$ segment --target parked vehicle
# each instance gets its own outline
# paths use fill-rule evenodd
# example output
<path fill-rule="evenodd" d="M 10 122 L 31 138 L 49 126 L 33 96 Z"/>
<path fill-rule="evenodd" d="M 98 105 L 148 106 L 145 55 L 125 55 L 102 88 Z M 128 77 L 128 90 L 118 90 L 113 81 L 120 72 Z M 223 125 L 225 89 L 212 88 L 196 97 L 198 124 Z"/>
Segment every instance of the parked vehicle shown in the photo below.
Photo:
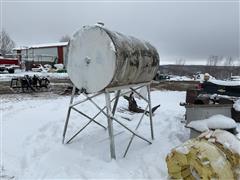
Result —
<path fill-rule="evenodd" d="M 6 71 L 8 71 L 10 73 L 14 73 L 15 71 L 15 69 L 19 69 L 20 68 L 19 61 L 17 58 L 5 58 L 1 56 L 0 57 L 0 70 L 1 72 Z"/>

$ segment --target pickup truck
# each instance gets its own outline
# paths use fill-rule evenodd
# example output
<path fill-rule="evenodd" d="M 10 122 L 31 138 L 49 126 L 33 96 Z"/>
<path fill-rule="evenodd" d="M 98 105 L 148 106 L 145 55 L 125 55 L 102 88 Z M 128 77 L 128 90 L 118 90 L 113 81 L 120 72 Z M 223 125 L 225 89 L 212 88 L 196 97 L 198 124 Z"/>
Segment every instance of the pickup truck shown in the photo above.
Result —
<path fill-rule="evenodd" d="M 2 72 L 6 70 L 7 71 L 10 73 L 14 73 L 15 71 L 15 69 L 19 69 L 20 68 L 19 61 L 17 58 L 5 58 L 1 56 L 0 57 L 0 72 Z"/>

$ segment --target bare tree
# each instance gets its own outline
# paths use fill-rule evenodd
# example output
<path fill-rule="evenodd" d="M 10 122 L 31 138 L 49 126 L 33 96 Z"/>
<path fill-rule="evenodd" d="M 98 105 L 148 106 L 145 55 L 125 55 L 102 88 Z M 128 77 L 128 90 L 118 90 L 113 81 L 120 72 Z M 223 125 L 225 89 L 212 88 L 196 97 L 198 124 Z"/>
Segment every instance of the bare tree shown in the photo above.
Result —
<path fill-rule="evenodd" d="M 59 41 L 62 42 L 69 42 L 71 38 L 70 37 L 69 35 L 65 35 L 61 37 Z"/>
<path fill-rule="evenodd" d="M 12 50 L 15 46 L 15 42 L 13 41 L 5 30 L 3 30 L 0 35 L 0 54 L 3 56 L 7 55 L 5 54 L 9 54 L 13 51 Z"/>
<path fill-rule="evenodd" d="M 221 63 L 219 62 L 221 62 L 223 58 L 215 55 L 213 55 L 209 56 L 209 58 L 207 60 L 207 64 L 205 65 L 212 66 L 217 66 L 217 65 Z"/>
<path fill-rule="evenodd" d="M 217 76 L 218 70 L 217 72 L 217 67 L 216 67 L 219 63 L 219 56 L 213 55 L 212 55 L 208 57 L 206 65 L 207 65 L 206 70 L 206 72 L 215 77 Z"/>
<path fill-rule="evenodd" d="M 178 60 L 177 58 L 175 64 L 178 65 L 183 65 L 181 66 L 185 65 L 186 61 L 185 59 L 179 58 Z"/>
<path fill-rule="evenodd" d="M 182 58 L 176 59 L 175 65 L 176 63 L 176 67 L 175 71 L 176 69 L 176 74 L 183 76 L 181 75 L 187 75 L 184 73 L 186 73 L 184 69 L 184 68 L 186 61 L 185 59 Z"/>
<path fill-rule="evenodd" d="M 240 65 L 240 57 L 236 58 L 235 58 L 233 63 L 234 65 L 239 67 Z"/>
<path fill-rule="evenodd" d="M 234 66 L 234 59 L 230 56 L 226 57 L 225 60 L 224 65 L 227 66 Z"/>

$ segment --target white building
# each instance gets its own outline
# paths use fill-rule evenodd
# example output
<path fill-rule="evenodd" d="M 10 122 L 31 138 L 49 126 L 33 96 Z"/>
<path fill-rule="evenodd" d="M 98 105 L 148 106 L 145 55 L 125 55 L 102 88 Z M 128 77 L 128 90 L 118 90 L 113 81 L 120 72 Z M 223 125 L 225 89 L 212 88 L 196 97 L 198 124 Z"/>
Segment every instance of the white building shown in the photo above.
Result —
<path fill-rule="evenodd" d="M 14 48 L 13 50 L 14 54 L 18 56 L 20 60 L 20 61 L 24 61 L 26 63 L 45 64 L 49 63 L 50 64 L 57 64 L 61 63 L 62 64 L 66 64 L 65 59 L 66 51 L 67 45 L 68 47 L 68 42 L 60 42 L 58 43 L 51 43 L 45 44 L 31 45 L 33 46 Z"/>

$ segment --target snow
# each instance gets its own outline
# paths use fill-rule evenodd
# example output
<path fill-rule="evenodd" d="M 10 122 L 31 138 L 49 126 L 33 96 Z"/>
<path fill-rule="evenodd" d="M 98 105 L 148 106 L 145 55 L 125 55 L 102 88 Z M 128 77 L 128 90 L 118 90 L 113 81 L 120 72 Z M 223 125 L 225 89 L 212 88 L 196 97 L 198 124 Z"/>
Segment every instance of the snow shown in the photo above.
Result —
<path fill-rule="evenodd" d="M 207 81 L 218 85 L 227 86 L 240 86 L 240 81 L 230 81 L 216 80 L 212 80 L 214 79 Z"/>
<path fill-rule="evenodd" d="M 171 75 L 169 81 L 192 81 L 195 79 L 185 76 L 183 76 Z"/>
<path fill-rule="evenodd" d="M 54 67 L 59 70 L 63 70 L 64 69 L 64 65 L 62 64 L 54 64 Z"/>
<path fill-rule="evenodd" d="M 186 126 L 192 128 L 200 132 L 208 131 L 210 129 L 227 129 L 236 128 L 236 122 L 232 119 L 219 114 L 220 115 L 214 115 L 208 118 L 208 119 L 192 121 Z"/>
<path fill-rule="evenodd" d="M 170 75 L 170 77 L 169 81 L 202 81 L 200 82 L 204 81 L 204 74 L 196 74 L 198 75 L 193 75 L 193 77 L 187 76 Z M 215 78 L 209 75 L 209 78 L 214 80 Z"/>
<path fill-rule="evenodd" d="M 209 140 L 211 141 L 212 140 L 215 142 L 217 142 L 223 145 L 234 153 L 236 153 L 240 155 L 240 141 L 232 134 L 226 131 L 220 130 L 219 129 L 215 131 L 209 131 L 206 133 L 201 135 L 201 137 L 205 137 Z"/>
<path fill-rule="evenodd" d="M 175 150 L 180 153 L 184 154 L 188 154 L 190 150 L 187 146 L 180 146 L 175 149 Z"/>
<path fill-rule="evenodd" d="M 35 48 L 48 47 L 52 47 L 63 46 L 67 46 L 68 44 L 68 42 L 59 42 L 55 43 L 48 43 L 40 44 L 32 45 L 28 48 Z"/>
<path fill-rule="evenodd" d="M 46 77 L 60 79 L 64 79 L 68 78 L 68 74 L 66 73 L 58 73 L 42 72 L 38 72 L 26 71 L 16 70 L 14 74 L 10 74 L 8 73 L 4 74 L 0 74 L 0 81 L 10 81 L 12 78 L 17 77 L 23 77 L 25 75 L 34 76 L 32 75 L 37 75 L 41 77 Z"/>
<path fill-rule="evenodd" d="M 131 135 L 120 126 L 114 123 L 114 133 L 117 134 L 115 138 L 117 160 L 110 160 L 109 149 L 108 132 L 93 123 L 88 126 L 78 137 L 69 144 L 61 144 L 63 128 L 70 98 L 69 96 L 60 96 L 49 93 L 41 93 L 33 95 L 18 95 L 0 96 L 2 120 L 1 128 L 2 132 L 1 134 L 3 159 L 0 170 L 2 174 L 15 177 L 16 179 L 20 179 L 71 178 L 88 179 L 92 178 L 137 179 L 167 179 L 168 175 L 165 160 L 167 154 L 175 147 L 181 144 L 187 140 L 189 136 L 189 130 L 185 128 L 183 123 L 185 111 L 184 107 L 179 106 L 180 102 L 185 100 L 185 92 L 169 91 L 155 91 L 151 93 L 152 95 L 152 106 L 161 104 L 160 108 L 156 111 L 153 117 L 155 139 L 151 145 L 135 137 L 126 157 L 122 158 L 124 152 Z M 137 126 L 138 119 L 142 114 L 133 114 L 127 111 L 120 110 L 128 107 L 128 102 L 124 99 L 120 97 L 116 115 L 119 120 L 133 129 Z M 69 124 L 69 128 L 67 132 L 67 139 L 88 121 L 73 111 Z M 150 129 L 148 117 L 144 117 L 143 121 L 138 131 L 138 133 L 150 139 Z M 77 107 L 92 116 L 98 111 L 88 102 Z M 104 95 L 96 98 L 96 102 L 103 106 L 105 101 Z M 97 120 L 106 126 L 107 124 L 104 116 L 100 116 Z M 137 99 L 138 104 L 144 108 L 145 101 Z M 132 120 L 128 122 L 124 117 Z"/>
<path fill-rule="evenodd" d="M 231 80 L 234 81 L 240 81 L 240 76 L 231 76 Z"/>
<path fill-rule="evenodd" d="M 216 78 L 210 75 L 211 74 L 206 73 L 204 74 L 200 73 L 195 75 L 196 80 L 198 80 L 202 82 L 203 80 L 204 82 L 204 77 L 207 75 L 208 76 L 210 80 L 214 80 Z"/>
<path fill-rule="evenodd" d="M 233 105 L 233 107 L 236 111 L 240 112 L 240 99 L 238 99 Z"/>
<path fill-rule="evenodd" d="M 34 48 L 39 48 L 52 47 L 67 46 L 68 44 L 68 42 L 58 42 L 56 43 L 47 43 L 41 44 L 31 45 L 27 47 L 26 46 L 22 47 L 18 47 L 13 49 L 14 50 L 22 50 Z"/>

